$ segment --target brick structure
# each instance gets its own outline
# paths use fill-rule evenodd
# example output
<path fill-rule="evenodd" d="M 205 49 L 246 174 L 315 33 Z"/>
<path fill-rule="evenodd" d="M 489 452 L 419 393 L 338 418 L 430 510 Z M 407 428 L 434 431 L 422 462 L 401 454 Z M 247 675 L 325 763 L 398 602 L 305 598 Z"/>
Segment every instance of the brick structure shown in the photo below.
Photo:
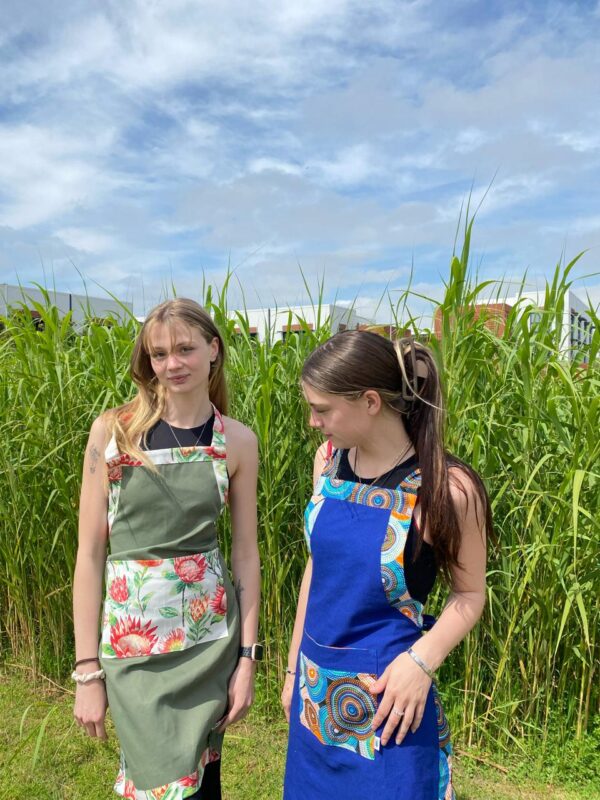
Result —
<path fill-rule="evenodd" d="M 488 304 L 477 304 L 472 309 L 475 321 L 485 318 L 485 327 L 500 337 L 504 332 L 506 324 L 506 320 L 512 308 L 508 303 L 492 303 Z M 437 307 L 434 317 L 434 333 L 436 338 L 440 339 L 442 334 L 442 328 L 441 309 Z"/>

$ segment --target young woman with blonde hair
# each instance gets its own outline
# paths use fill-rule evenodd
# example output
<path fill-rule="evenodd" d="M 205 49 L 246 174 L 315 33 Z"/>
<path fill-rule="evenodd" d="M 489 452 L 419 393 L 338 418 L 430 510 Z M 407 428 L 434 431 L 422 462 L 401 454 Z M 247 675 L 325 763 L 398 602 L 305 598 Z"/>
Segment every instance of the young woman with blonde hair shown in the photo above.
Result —
<path fill-rule="evenodd" d="M 348 331 L 334 336 L 310 355 L 302 371 L 302 387 L 311 412 L 311 423 L 327 440 L 316 452 L 314 467 L 314 493 L 305 512 L 305 528 L 309 557 L 300 592 L 282 701 L 290 726 L 284 800 L 344 798 L 350 800 L 449 800 L 454 797 L 452 786 L 452 752 L 449 731 L 434 682 L 435 671 L 478 620 L 485 602 L 486 537 L 492 530 L 489 500 L 478 474 L 444 450 L 442 431 L 442 393 L 437 369 L 429 349 L 410 339 L 394 342 L 368 331 Z M 422 612 L 438 571 L 448 578 L 452 592 L 436 624 Z"/>
<path fill-rule="evenodd" d="M 101 415 L 93 424 L 85 454 L 80 506 L 79 545 L 74 581 L 76 660 L 73 677 L 76 681 L 75 718 L 90 736 L 106 737 L 104 719 L 108 702 L 121 747 L 121 764 L 114 791 L 132 800 L 220 799 L 219 757 L 224 729 L 246 713 L 253 699 L 254 662 L 262 655 L 256 641 L 259 598 L 259 568 L 256 521 L 257 442 L 253 432 L 227 415 L 223 340 L 208 313 L 192 300 L 176 299 L 158 305 L 145 319 L 131 356 L 131 375 L 139 390 L 131 402 Z M 216 521 L 227 501 L 231 509 L 233 587 L 217 541 Z M 105 576 L 100 643 L 98 624 Z"/>

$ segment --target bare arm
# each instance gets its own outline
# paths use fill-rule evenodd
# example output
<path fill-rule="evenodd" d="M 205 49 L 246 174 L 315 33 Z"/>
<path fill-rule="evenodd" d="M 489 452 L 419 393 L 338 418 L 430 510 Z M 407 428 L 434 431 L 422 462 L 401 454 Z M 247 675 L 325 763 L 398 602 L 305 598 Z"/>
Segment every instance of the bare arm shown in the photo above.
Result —
<path fill-rule="evenodd" d="M 452 588 L 444 609 L 432 630 L 420 639 L 412 648 L 432 670 L 437 670 L 447 656 L 465 637 L 481 616 L 485 604 L 486 588 L 486 536 L 482 525 L 483 513 L 475 498 L 473 487 L 463 473 L 456 476 L 451 482 L 451 492 L 457 512 L 461 531 L 461 544 L 459 554 L 460 567 L 455 567 L 451 570 Z M 457 485 L 458 481 L 462 482 L 466 492 L 466 496 Z"/>
<path fill-rule="evenodd" d="M 412 648 L 431 671 L 437 669 L 449 653 L 473 627 L 481 615 L 485 600 L 486 542 L 483 521 L 484 517 L 471 480 L 458 470 L 452 469 L 450 485 L 461 531 L 461 544 L 459 552 L 460 567 L 451 569 L 452 589 L 447 604 L 432 630 L 417 641 Z M 401 742 L 409 730 L 416 731 L 422 719 L 432 678 L 406 653 L 401 653 L 388 667 L 372 687 L 373 692 L 385 693 L 373 722 L 374 731 L 387 719 L 381 738 L 384 745 L 395 735 L 397 744 Z"/>
<path fill-rule="evenodd" d="M 282 704 L 287 721 L 289 722 L 290 718 L 290 711 L 293 687 L 299 650 L 304 628 L 304 623 L 309 592 L 312 575 L 312 558 L 309 556 L 305 569 L 300 587 L 295 620 L 288 656 L 288 665 L 281 697 Z"/>
<path fill-rule="evenodd" d="M 294 626 L 288 654 L 287 670 L 284 685 L 281 696 L 281 700 L 288 723 L 290 718 L 290 710 L 294 679 L 299 650 L 304 628 L 305 615 L 312 576 L 312 558 L 309 556 L 300 587 Z M 326 444 L 319 447 L 315 456 L 313 471 L 313 485 L 315 488 L 323 469 L 326 458 Z"/>
<path fill-rule="evenodd" d="M 107 534 L 107 495 L 105 483 L 104 451 L 107 435 L 105 423 L 101 417 L 92 424 L 84 459 L 79 515 L 79 540 L 73 587 L 73 607 L 76 653 L 76 661 L 83 659 L 97 659 L 99 634 L 99 620 L 103 586 L 103 577 L 106 558 Z M 106 708 L 106 696 L 103 681 L 94 681 L 84 685 L 77 684 L 74 714 L 79 724 L 85 727 L 90 735 L 105 738 L 104 719 Z M 92 672 L 100 669 L 98 660 L 79 665 L 77 672 Z"/>
<path fill-rule="evenodd" d="M 232 527 L 232 546 L 231 563 L 235 588 L 240 608 L 241 622 L 241 646 L 249 646 L 257 641 L 260 594 L 260 566 L 257 539 L 257 500 L 258 446 L 256 436 L 248 428 L 233 420 L 228 420 L 228 465 L 230 469 L 230 504 Z M 229 711 L 223 723 L 223 728 L 243 717 L 247 712 L 253 700 L 253 688 L 255 665 L 249 658 L 241 658 L 229 686 Z"/>

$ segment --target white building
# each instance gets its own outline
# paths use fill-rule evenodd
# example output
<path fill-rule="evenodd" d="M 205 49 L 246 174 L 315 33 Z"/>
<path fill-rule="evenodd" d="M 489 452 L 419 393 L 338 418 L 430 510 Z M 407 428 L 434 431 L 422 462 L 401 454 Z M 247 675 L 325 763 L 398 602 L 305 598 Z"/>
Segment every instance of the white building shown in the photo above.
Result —
<path fill-rule="evenodd" d="M 73 322 L 76 326 L 87 318 L 103 319 L 110 316 L 122 318 L 128 314 L 122 306 L 132 313 L 133 307 L 132 303 L 124 302 L 120 304 L 111 298 L 100 298 L 77 294 L 47 290 L 51 303 L 57 307 L 60 313 L 65 314 L 71 311 Z M 10 308 L 18 309 L 24 306 L 29 309 L 34 319 L 39 315 L 34 306 L 34 302 L 45 305 L 45 298 L 41 291 L 36 288 L 24 287 L 5 284 L 0 284 L 0 316 L 6 316 Z"/>
<path fill-rule="evenodd" d="M 589 313 L 589 307 L 569 288 L 565 294 L 565 302 L 562 322 L 561 351 L 568 355 L 570 359 L 574 358 L 584 345 L 590 345 L 594 327 L 594 323 Z M 520 301 L 520 307 L 528 305 L 528 301 L 538 307 L 540 314 L 544 309 L 544 302 L 545 292 L 538 290 L 522 292 L 520 296 L 508 298 L 504 301 L 507 305 L 513 307 Z"/>
<path fill-rule="evenodd" d="M 300 306 L 248 309 L 237 312 L 243 317 L 248 319 L 250 335 L 261 340 L 265 338 L 266 333 L 270 330 L 272 339 L 283 339 L 291 333 L 299 333 L 307 329 L 312 331 L 329 319 L 332 333 L 336 333 L 348 329 L 356 329 L 362 325 L 373 325 L 373 321 L 357 315 L 352 308 L 333 304 L 322 304 L 320 308 L 310 305 Z"/>

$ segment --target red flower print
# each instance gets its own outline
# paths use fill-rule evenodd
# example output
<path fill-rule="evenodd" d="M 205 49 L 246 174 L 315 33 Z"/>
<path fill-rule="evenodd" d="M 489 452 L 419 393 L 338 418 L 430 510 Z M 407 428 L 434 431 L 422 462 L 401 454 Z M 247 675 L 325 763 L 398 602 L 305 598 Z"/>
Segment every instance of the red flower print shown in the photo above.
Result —
<path fill-rule="evenodd" d="M 204 577 L 207 566 L 206 558 L 200 554 L 174 558 L 174 570 L 181 580 L 185 583 L 193 583 L 201 581 Z"/>
<path fill-rule="evenodd" d="M 227 609 L 227 597 L 225 591 L 225 587 L 222 585 L 218 585 L 213 598 L 211 601 L 211 607 L 216 614 L 223 616 L 225 616 Z"/>
<path fill-rule="evenodd" d="M 196 622 L 204 616 L 208 608 L 209 600 L 209 596 L 205 593 L 203 596 L 192 599 L 189 604 L 189 608 L 190 614 L 194 622 Z"/>
<path fill-rule="evenodd" d="M 109 482 L 119 482 L 122 478 L 122 465 L 131 466 L 142 466 L 142 462 L 134 459 L 127 453 L 123 453 L 107 462 L 108 476 Z"/>
<path fill-rule="evenodd" d="M 187 458 L 194 454 L 195 453 L 197 448 L 194 446 L 187 446 L 185 447 L 181 447 L 180 449 L 182 457 Z"/>
<path fill-rule="evenodd" d="M 119 456 L 119 461 L 122 465 L 131 466 L 142 466 L 142 461 L 132 458 L 128 453 L 124 453 Z"/>
<path fill-rule="evenodd" d="M 169 784 L 166 784 L 153 790 L 152 791 L 152 796 L 153 800 L 162 800 L 169 788 Z"/>
<path fill-rule="evenodd" d="M 203 769 L 208 763 L 211 763 L 220 759 L 220 754 L 216 749 L 208 748 L 203 751 L 201 758 L 201 765 Z"/>
<path fill-rule="evenodd" d="M 118 658 L 141 656 L 150 654 L 158 639 L 156 635 L 156 626 L 151 628 L 151 621 L 143 625 L 139 618 L 128 616 L 119 620 L 116 625 L 111 628 L 110 635 L 111 644 Z"/>
<path fill-rule="evenodd" d="M 215 459 L 222 460 L 226 459 L 226 454 L 224 450 L 217 449 L 211 446 L 203 448 L 206 454 L 210 456 Z"/>
<path fill-rule="evenodd" d="M 110 597 L 116 602 L 121 603 L 125 603 L 129 597 L 129 592 L 126 577 L 122 576 L 121 578 L 115 578 L 111 583 L 108 590 Z"/>
<path fill-rule="evenodd" d="M 198 784 L 198 771 L 195 772 L 178 780 L 177 784 L 182 787 L 196 787 Z"/>
<path fill-rule="evenodd" d="M 150 560 L 137 560 L 137 563 L 143 566 L 144 567 L 148 567 L 157 566 L 163 563 L 163 559 L 152 559 Z"/>
<path fill-rule="evenodd" d="M 183 649 L 185 641 L 185 633 L 182 628 L 178 628 L 171 631 L 163 640 L 161 644 L 160 651 L 161 653 L 165 653 Z"/>
<path fill-rule="evenodd" d="M 123 795 L 126 800 L 136 800 L 136 791 L 135 786 L 131 780 L 126 780 L 124 788 L 124 795 Z"/>
<path fill-rule="evenodd" d="M 107 463 L 108 475 L 108 479 L 110 483 L 118 482 L 122 480 L 122 468 L 118 459 L 114 459 Z"/>

